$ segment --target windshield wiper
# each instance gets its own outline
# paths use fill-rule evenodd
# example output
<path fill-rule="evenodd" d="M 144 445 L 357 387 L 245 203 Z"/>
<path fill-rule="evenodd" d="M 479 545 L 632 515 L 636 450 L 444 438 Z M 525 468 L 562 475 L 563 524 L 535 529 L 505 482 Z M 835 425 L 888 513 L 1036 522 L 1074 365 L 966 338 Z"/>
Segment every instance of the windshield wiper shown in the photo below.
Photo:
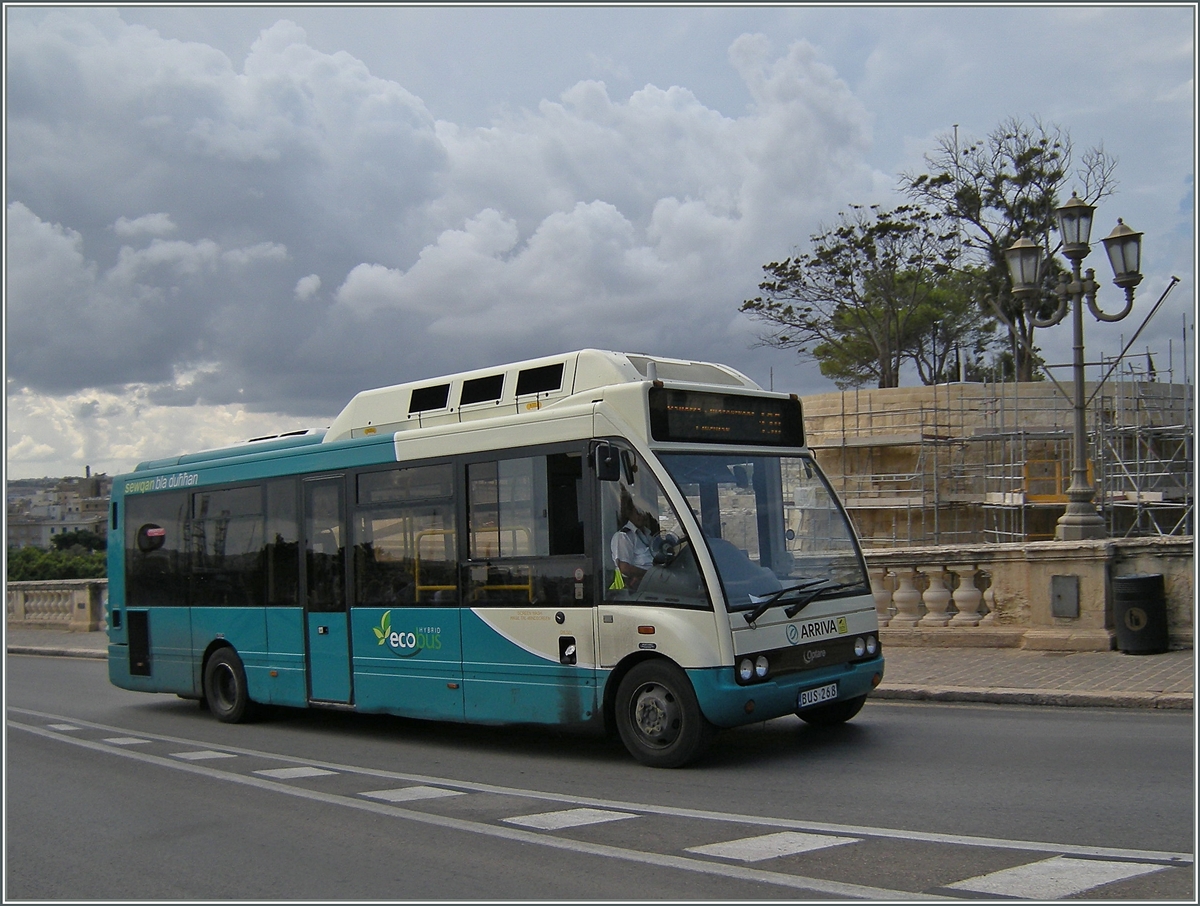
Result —
<path fill-rule="evenodd" d="M 757 619 L 784 596 L 794 592 L 812 590 L 785 609 L 785 616 L 791 619 L 795 616 L 819 596 L 827 592 L 862 586 L 861 581 L 826 584 L 829 580 L 818 579 L 781 589 L 764 597 L 750 596 L 752 603 L 757 604 L 755 608 L 744 615 L 747 623 L 753 625 Z"/>
<path fill-rule="evenodd" d="M 752 624 L 771 607 L 778 602 L 781 597 L 790 593 L 808 589 L 815 585 L 822 585 L 829 580 L 818 578 L 806 580 L 796 585 L 784 587 L 765 596 L 748 595 L 751 603 L 755 605 L 754 609 L 744 615 L 747 623 Z"/>

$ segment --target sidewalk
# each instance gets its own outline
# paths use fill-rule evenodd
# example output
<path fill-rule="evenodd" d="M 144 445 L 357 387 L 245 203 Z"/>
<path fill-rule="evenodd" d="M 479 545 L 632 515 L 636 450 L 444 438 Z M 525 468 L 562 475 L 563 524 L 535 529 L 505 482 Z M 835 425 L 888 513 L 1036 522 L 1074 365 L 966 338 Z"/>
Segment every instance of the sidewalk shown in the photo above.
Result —
<path fill-rule="evenodd" d="M 1129 655 L 1118 652 L 1051 652 L 1014 649 L 885 647 L 885 682 L 872 694 L 878 699 L 1099 707 L 1135 707 L 1181 710 L 1193 710 L 1195 667 L 1193 650 L 1172 651 L 1155 655 Z M 7 653 L 106 658 L 107 637 L 105 632 L 75 633 L 57 630 L 7 629 Z"/>

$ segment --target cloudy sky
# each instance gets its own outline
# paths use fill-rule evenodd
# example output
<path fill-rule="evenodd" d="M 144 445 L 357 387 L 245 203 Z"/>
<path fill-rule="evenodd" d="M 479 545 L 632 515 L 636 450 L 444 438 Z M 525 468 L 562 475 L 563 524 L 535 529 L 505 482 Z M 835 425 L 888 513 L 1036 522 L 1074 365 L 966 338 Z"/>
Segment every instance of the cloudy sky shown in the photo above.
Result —
<path fill-rule="evenodd" d="M 1117 325 L 1087 324 L 1088 359 L 1117 353 L 1176 274 L 1182 281 L 1137 341 L 1183 378 L 1183 346 L 1194 375 L 1195 8 L 1187 6 L 614 7 L 5 7 L 5 269 L 6 470 L 9 478 L 124 471 L 140 461 L 296 428 L 325 426 L 357 390 L 589 346 L 727 362 L 774 389 L 810 394 L 836 389 L 793 353 L 756 348 L 757 326 L 736 311 L 756 290 L 764 264 L 800 249 L 851 204 L 896 204 L 898 173 L 918 169 L 941 135 L 984 136 L 1005 117 L 1039 118 L 1068 128 L 1078 149 L 1101 143 L 1117 160 L 1118 192 L 1097 210 L 1096 237 L 1106 235 L 1119 217 L 1145 233 L 1144 274 L 1133 316 Z M 1070 360 L 1070 323 L 1038 335 L 1048 361 Z M 1100 302 L 1112 310 L 1120 300 L 1098 248 L 1090 262 L 1105 280 Z"/>

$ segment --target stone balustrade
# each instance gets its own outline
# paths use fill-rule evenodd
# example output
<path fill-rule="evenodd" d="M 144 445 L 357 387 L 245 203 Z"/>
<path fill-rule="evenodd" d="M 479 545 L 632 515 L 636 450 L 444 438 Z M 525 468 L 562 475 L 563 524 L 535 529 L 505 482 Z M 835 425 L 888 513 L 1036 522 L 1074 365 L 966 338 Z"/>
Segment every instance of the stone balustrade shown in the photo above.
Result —
<path fill-rule="evenodd" d="M 1170 643 L 1173 648 L 1191 648 L 1194 640 L 1193 537 L 1172 537 L 1016 544 L 989 544 L 867 550 L 866 557 L 884 645 L 967 647 L 1018 647 L 1051 650 L 1110 650 L 1115 647 L 1111 583 L 1113 576 L 1153 573 L 1163 574 Z M 1052 595 L 1056 577 L 1075 577 L 1078 601 L 1055 602 Z"/>
<path fill-rule="evenodd" d="M 6 582 L 6 613 L 8 625 L 15 628 L 54 628 L 72 631 L 97 631 L 105 629 L 107 600 L 107 579 L 78 579 L 69 580 Z"/>

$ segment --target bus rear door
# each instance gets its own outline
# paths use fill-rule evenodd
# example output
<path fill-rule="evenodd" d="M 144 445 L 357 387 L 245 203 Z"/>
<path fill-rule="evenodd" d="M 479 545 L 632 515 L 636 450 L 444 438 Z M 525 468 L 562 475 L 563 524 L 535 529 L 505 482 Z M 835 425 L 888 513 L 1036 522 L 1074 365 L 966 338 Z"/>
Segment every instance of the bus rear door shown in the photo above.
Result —
<path fill-rule="evenodd" d="M 305 571 L 305 620 L 309 690 L 310 699 L 317 702 L 350 703 L 352 696 L 346 584 L 345 476 L 335 475 L 304 481 Z"/>

